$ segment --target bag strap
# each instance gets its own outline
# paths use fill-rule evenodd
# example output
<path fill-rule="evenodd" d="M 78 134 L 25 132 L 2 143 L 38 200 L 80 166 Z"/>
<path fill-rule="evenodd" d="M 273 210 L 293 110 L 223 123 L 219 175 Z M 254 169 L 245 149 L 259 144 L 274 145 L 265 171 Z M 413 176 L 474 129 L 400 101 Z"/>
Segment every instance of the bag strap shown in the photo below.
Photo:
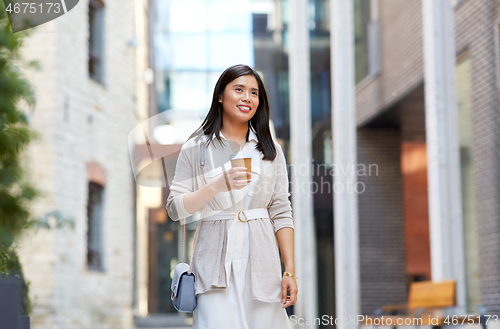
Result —
<path fill-rule="evenodd" d="M 201 225 L 201 221 L 203 220 L 200 219 L 197 229 L 195 233 L 195 239 L 193 247 L 193 251 L 190 263 L 189 271 L 191 271 L 194 255 L 195 250 L 197 241 L 199 236 L 199 230 Z M 182 261 L 185 262 L 185 234 L 186 228 L 185 230 L 186 225 L 184 222 L 183 229 L 183 256 Z"/>
<path fill-rule="evenodd" d="M 207 185 L 207 184 L 204 172 L 205 158 L 205 146 L 203 140 L 200 144 L 200 166 L 202 173 L 202 187 Z M 193 250 L 191 258 L 190 263 L 189 271 L 191 272 L 195 252 L 200 229 L 204 207 L 202 209 L 199 222 L 197 229 L 195 233 L 195 239 L 193 245 Z M 185 260 L 185 229 L 186 223 L 184 223 L 183 230 L 183 263 Z"/>

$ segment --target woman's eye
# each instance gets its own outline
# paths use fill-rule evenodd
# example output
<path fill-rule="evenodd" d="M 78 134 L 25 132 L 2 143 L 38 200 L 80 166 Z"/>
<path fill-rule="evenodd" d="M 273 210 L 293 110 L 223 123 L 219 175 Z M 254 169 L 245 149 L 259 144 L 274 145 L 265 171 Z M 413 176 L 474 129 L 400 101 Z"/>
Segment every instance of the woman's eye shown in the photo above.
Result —
<path fill-rule="evenodd" d="M 253 93 L 256 97 L 258 95 L 257 92 L 253 92 Z"/>
<path fill-rule="evenodd" d="M 239 91 L 243 90 L 240 88 L 236 88 L 236 90 L 241 90 Z"/>

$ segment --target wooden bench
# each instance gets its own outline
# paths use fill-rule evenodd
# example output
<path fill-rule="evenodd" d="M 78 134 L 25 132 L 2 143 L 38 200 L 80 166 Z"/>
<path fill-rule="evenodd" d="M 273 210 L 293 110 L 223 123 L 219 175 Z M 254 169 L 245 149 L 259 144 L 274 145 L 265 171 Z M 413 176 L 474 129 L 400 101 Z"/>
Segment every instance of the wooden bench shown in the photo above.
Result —
<path fill-rule="evenodd" d="M 469 324 L 481 324 L 486 329 L 488 319 L 485 315 L 485 310 L 483 306 L 479 308 L 481 314 L 477 314 L 449 315 L 444 313 L 444 309 L 456 306 L 456 283 L 453 279 L 447 281 L 437 282 L 427 281 L 411 283 L 408 300 L 408 304 L 402 305 L 387 305 L 380 308 L 375 311 L 373 316 L 365 316 L 361 323 L 365 325 L 384 326 L 413 326 L 418 327 L 424 325 L 432 326 L 435 329 L 440 328 L 444 324 L 462 325 Z M 399 316 L 400 312 L 406 313 Z"/>

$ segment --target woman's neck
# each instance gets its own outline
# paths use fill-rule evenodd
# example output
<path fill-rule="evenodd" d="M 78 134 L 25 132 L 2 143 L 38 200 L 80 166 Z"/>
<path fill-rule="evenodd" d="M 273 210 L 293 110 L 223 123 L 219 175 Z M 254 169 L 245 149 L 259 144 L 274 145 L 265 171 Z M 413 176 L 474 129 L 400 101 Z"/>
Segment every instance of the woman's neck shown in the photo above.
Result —
<path fill-rule="evenodd" d="M 225 138 L 229 140 L 236 140 L 234 141 L 242 140 L 246 140 L 246 136 L 249 128 L 248 125 L 234 126 L 236 125 L 229 125 L 221 127 L 221 131 Z"/>

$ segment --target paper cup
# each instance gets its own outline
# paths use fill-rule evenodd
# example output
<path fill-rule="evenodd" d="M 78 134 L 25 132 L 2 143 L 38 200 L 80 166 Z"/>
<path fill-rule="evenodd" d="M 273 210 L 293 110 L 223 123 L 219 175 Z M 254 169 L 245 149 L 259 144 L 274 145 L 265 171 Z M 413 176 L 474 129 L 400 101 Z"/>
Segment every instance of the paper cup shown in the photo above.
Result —
<path fill-rule="evenodd" d="M 251 177 L 251 154 L 249 153 L 239 153 L 235 154 L 232 154 L 230 158 L 231 164 L 233 168 L 236 167 L 246 167 L 247 175 L 247 177 L 243 176 L 240 176 L 235 179 L 241 180 L 248 179 L 252 178 Z"/>

